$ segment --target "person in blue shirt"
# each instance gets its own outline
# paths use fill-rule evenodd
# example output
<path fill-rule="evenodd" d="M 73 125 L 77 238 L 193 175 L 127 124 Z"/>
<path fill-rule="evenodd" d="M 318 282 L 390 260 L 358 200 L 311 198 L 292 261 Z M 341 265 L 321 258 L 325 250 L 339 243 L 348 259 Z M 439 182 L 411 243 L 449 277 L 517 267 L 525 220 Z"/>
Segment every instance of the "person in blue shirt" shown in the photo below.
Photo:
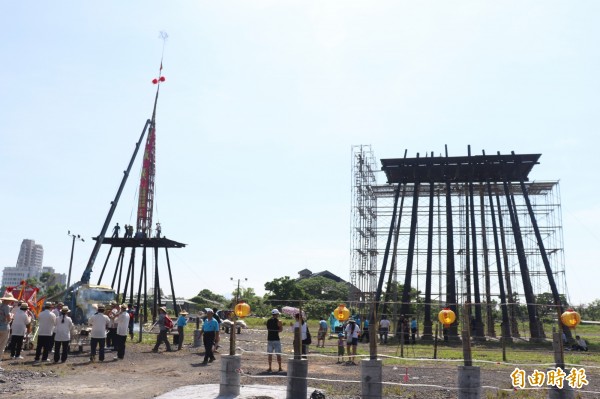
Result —
<path fill-rule="evenodd" d="M 213 350 L 213 346 L 218 344 L 219 340 L 219 324 L 214 318 L 214 312 L 211 308 L 207 312 L 207 319 L 204 321 L 202 329 L 203 331 L 203 341 L 205 348 L 205 353 L 204 360 L 202 364 L 205 365 L 210 362 L 216 360 L 214 356 Z"/>
<path fill-rule="evenodd" d="M 181 350 L 182 348 L 183 343 L 184 339 L 184 329 L 187 324 L 187 318 L 188 312 L 184 310 L 183 309 L 180 313 L 176 323 L 178 334 L 178 350 Z"/>
<path fill-rule="evenodd" d="M 410 326 L 411 330 L 411 343 L 414 344 L 415 344 L 416 340 L 417 326 L 417 322 L 416 317 L 412 317 Z"/>

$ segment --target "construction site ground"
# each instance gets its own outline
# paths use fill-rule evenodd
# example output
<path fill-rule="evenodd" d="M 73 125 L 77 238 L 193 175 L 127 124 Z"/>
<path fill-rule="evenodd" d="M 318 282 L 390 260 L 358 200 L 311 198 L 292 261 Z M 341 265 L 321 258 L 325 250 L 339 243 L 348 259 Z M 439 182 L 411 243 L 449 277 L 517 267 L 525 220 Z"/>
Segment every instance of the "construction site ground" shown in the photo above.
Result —
<path fill-rule="evenodd" d="M 164 398 L 217 398 L 221 361 L 218 354 L 216 362 L 202 365 L 204 348 L 193 348 L 188 337 L 182 351 L 166 352 L 163 344 L 158 353 L 152 353 L 152 344 L 128 342 L 124 361 L 114 360 L 115 352 L 107 352 L 105 361 L 90 363 L 88 346 L 83 353 L 71 353 L 66 363 L 55 363 L 34 364 L 34 350 L 24 351 L 22 360 L 5 359 L 1 364 L 4 369 L 0 374 L 0 397 L 55 398 L 151 398 L 170 393 Z M 379 345 L 378 352 L 384 360 L 383 370 L 384 398 L 413 398 L 444 399 L 457 398 L 457 367 L 463 363 L 459 360 L 435 362 L 416 358 L 410 346 L 404 347 L 404 358 L 399 358 L 399 345 Z M 258 399 L 285 398 L 287 359 L 291 358 L 292 334 L 288 330 L 282 334 L 283 349 L 286 354 L 283 360 L 283 372 L 269 373 L 266 353 L 266 331 L 247 329 L 237 336 L 238 352 L 241 356 L 241 397 Z M 360 398 L 360 359 L 356 365 L 337 364 L 337 338 L 326 339 L 325 349 L 316 349 L 314 340 L 309 360 L 308 378 L 309 394 L 315 389 L 323 391 L 327 398 Z M 481 364 L 481 381 L 485 398 L 504 398 L 508 397 L 547 398 L 548 392 L 543 389 L 516 392 L 512 385 L 510 374 L 518 366 L 492 363 Z M 585 393 L 591 391 L 600 392 L 600 372 L 595 368 L 588 368 L 586 373 L 589 384 L 576 391 L 581 397 L 597 398 L 597 393 Z M 229 337 L 223 333 L 219 354 L 229 354 Z M 359 354 L 368 355 L 368 344 L 360 343 Z M 533 372 L 534 366 L 519 366 L 529 374 Z M 422 348 L 430 348 L 431 344 L 416 344 Z M 172 392 L 181 387 L 188 387 L 183 390 Z"/>

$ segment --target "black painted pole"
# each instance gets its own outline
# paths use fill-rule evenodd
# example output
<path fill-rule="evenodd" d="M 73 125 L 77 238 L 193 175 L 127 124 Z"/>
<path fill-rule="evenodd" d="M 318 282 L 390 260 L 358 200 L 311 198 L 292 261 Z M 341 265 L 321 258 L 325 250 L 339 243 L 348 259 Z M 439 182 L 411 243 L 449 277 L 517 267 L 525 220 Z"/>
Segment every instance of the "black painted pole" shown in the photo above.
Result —
<path fill-rule="evenodd" d="M 491 183 L 489 181 L 485 184 L 487 185 L 488 197 L 490 205 L 491 218 L 492 222 L 492 228 L 494 240 L 495 254 L 500 293 L 501 309 L 502 320 L 501 329 L 501 336 L 503 340 L 510 340 L 511 338 L 508 313 L 506 296 L 504 287 L 504 283 L 499 243 L 498 232 L 496 221 L 496 219 L 492 197 Z"/>
<path fill-rule="evenodd" d="M 473 183 L 469 182 L 470 211 L 471 217 L 472 250 L 473 262 L 473 278 L 475 302 L 475 316 L 476 324 L 473 328 L 474 334 L 476 338 L 480 337 L 484 337 L 484 325 L 482 317 L 480 289 L 479 284 L 479 271 L 478 258 L 477 235 L 474 205 L 474 196 Z"/>
<path fill-rule="evenodd" d="M 431 303 L 432 277 L 433 242 L 433 230 L 434 216 L 433 212 L 434 208 L 434 183 L 430 181 L 429 202 L 428 227 L 426 273 L 425 305 L 424 310 L 424 318 L 422 339 L 428 340 L 432 338 Z"/>
<path fill-rule="evenodd" d="M 412 271 L 414 256 L 414 252 L 416 236 L 416 231 L 418 216 L 418 204 L 420 183 L 415 180 L 414 186 L 413 201 L 412 206 L 411 221 L 409 241 L 406 269 L 403 290 L 401 300 L 401 312 L 406 318 L 410 311 L 410 295 Z"/>
<path fill-rule="evenodd" d="M 517 215 L 515 211 L 515 205 L 512 200 L 510 192 L 509 183 L 505 180 L 503 183 L 504 191 L 506 198 L 507 206 L 509 213 L 517 252 L 517 256 L 519 263 L 528 313 L 530 332 L 531 339 L 535 340 L 540 338 L 541 334 L 540 335 L 535 302 L 535 298 L 532 287 L 521 233 Z"/>

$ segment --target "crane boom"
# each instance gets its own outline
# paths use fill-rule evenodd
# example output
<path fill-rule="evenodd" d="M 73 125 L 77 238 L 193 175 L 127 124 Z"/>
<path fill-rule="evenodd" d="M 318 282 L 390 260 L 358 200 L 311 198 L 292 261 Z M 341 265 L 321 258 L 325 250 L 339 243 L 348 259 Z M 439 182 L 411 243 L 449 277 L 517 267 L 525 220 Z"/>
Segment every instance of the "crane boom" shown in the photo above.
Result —
<path fill-rule="evenodd" d="M 74 284 L 74 287 L 83 284 L 89 284 L 90 277 L 96 258 L 104 239 L 106 233 L 126 182 L 147 129 L 151 124 L 151 120 L 147 120 L 137 143 L 127 168 L 124 172 L 124 175 L 116 194 L 115 199 L 111 202 L 111 206 L 108 213 L 100 233 L 97 238 L 93 249 L 80 281 Z"/>

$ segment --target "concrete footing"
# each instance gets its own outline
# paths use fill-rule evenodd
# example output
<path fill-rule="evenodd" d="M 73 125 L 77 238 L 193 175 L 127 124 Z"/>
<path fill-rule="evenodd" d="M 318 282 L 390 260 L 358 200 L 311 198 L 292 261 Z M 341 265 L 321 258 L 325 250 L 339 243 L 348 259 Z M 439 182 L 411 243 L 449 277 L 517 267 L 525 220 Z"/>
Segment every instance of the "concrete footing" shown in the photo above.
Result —
<path fill-rule="evenodd" d="M 219 396 L 224 396 L 229 395 L 238 396 L 240 393 L 240 376 L 239 372 L 241 365 L 241 355 L 223 355 L 221 358 L 221 370 Z"/>
<path fill-rule="evenodd" d="M 307 398 L 307 387 L 308 365 L 308 359 L 288 359 L 287 386 L 286 399 L 290 399 Z"/>
<path fill-rule="evenodd" d="M 480 368 L 473 366 L 458 366 L 458 399 L 481 399 L 481 391 Z"/>
<path fill-rule="evenodd" d="M 366 359 L 361 361 L 361 399 L 382 399 L 382 361 L 379 359 Z"/>
<path fill-rule="evenodd" d="M 202 345 L 202 339 L 201 341 L 202 334 L 202 330 L 194 330 L 193 343 L 193 347 L 201 347 Z"/>
<path fill-rule="evenodd" d="M 568 383 L 565 379 L 562 390 L 555 386 L 551 386 L 548 392 L 548 399 L 575 399 L 574 391 L 568 384 Z M 548 368 L 547 371 L 556 371 L 556 368 Z"/>

